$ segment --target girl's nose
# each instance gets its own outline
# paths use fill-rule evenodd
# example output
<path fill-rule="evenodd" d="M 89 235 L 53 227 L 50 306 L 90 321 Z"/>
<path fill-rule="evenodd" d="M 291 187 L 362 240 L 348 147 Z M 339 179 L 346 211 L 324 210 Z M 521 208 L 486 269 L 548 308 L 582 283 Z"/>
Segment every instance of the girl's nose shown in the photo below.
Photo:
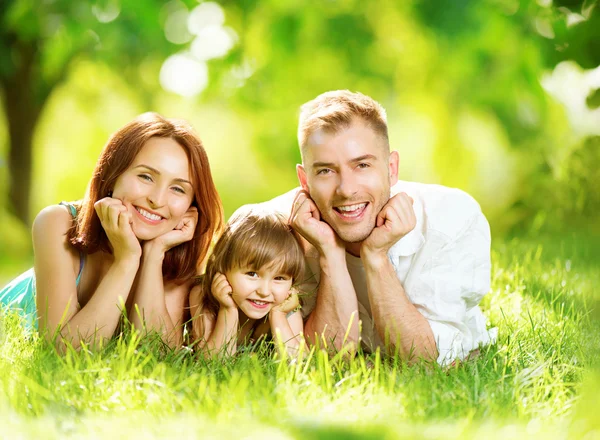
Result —
<path fill-rule="evenodd" d="M 264 280 L 260 285 L 258 289 L 257 288 L 257 293 L 262 297 L 266 297 L 270 295 L 270 283 L 268 280 Z"/>

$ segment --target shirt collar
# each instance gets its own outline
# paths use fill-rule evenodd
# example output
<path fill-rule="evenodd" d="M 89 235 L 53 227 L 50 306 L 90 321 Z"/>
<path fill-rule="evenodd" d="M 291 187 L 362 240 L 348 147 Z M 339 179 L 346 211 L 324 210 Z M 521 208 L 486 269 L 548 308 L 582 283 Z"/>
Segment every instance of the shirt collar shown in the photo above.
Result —
<path fill-rule="evenodd" d="M 401 192 L 404 192 L 413 198 L 413 208 L 415 212 L 416 220 L 416 227 L 393 245 L 388 252 L 388 256 L 391 258 L 398 257 L 406 257 L 414 254 L 422 247 L 425 242 L 425 238 L 423 234 L 424 218 L 424 211 L 422 202 L 418 194 L 403 185 L 401 181 L 392 188 L 391 197 Z"/>

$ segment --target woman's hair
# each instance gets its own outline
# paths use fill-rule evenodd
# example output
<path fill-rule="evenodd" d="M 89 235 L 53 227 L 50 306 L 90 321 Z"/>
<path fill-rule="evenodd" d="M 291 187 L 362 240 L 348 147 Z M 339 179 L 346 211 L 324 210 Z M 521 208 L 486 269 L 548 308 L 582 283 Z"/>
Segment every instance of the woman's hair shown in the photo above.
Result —
<path fill-rule="evenodd" d="M 235 268 L 246 267 L 256 270 L 266 267 L 274 269 L 291 277 L 295 284 L 304 273 L 305 263 L 303 249 L 283 215 L 277 213 L 262 211 L 254 207 L 244 211 L 236 213 L 229 221 L 222 235 L 217 242 L 208 261 L 205 274 L 197 280 L 201 287 L 201 295 L 202 311 L 216 317 L 220 306 L 218 301 L 212 294 L 211 285 L 216 272 L 224 273 Z"/>
<path fill-rule="evenodd" d="M 200 140 L 188 123 L 182 120 L 167 119 L 156 113 L 143 113 L 111 136 L 101 153 L 88 186 L 84 199 L 78 204 L 78 214 L 74 225 L 67 235 L 69 242 L 77 249 L 88 254 L 100 251 L 111 252 L 108 238 L 95 211 L 94 203 L 110 194 L 118 177 L 128 169 L 147 141 L 153 137 L 174 139 L 185 151 L 189 162 L 189 168 L 194 194 L 192 205 L 198 209 L 198 222 L 192 239 L 173 248 L 166 253 L 163 264 L 163 276 L 165 281 L 185 282 L 197 274 L 198 268 L 204 260 L 215 233 L 219 233 L 223 225 L 223 211 L 221 201 L 213 181 L 207 156 Z"/>

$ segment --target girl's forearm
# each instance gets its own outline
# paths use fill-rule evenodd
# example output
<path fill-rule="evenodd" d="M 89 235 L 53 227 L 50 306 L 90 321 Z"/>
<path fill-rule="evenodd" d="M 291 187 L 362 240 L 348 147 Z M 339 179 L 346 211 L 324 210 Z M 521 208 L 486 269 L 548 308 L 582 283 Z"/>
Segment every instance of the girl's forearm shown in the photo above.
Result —
<path fill-rule="evenodd" d="M 203 353 L 212 357 L 224 354 L 230 356 L 234 355 L 237 350 L 237 335 L 239 323 L 239 313 L 237 309 L 228 309 L 221 307 L 218 313 L 216 322 L 213 330 L 206 341 L 200 348 Z"/>
<path fill-rule="evenodd" d="M 269 316 L 269 320 L 274 341 L 281 356 L 282 355 L 281 350 L 283 348 L 289 356 L 295 357 L 299 354 L 301 345 L 304 345 L 304 339 L 302 334 L 296 334 L 292 329 L 285 313 L 278 311 L 272 311 Z"/>

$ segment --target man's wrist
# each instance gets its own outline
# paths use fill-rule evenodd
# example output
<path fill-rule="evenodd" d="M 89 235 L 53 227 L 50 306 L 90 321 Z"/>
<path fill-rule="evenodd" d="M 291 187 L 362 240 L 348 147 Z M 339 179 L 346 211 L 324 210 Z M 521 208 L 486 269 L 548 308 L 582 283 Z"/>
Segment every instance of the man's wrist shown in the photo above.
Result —
<path fill-rule="evenodd" d="M 382 250 L 372 250 L 364 247 L 361 251 L 361 257 L 364 267 L 378 270 L 390 263 L 388 256 L 386 251 Z"/>

